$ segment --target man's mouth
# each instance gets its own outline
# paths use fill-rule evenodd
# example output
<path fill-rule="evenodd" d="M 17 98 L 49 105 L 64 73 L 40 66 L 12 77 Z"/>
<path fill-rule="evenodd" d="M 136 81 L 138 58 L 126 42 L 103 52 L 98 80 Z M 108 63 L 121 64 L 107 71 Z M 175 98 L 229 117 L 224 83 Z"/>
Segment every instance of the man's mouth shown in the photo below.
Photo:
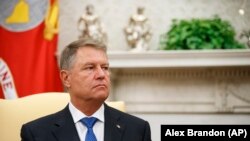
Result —
<path fill-rule="evenodd" d="M 94 88 L 106 88 L 106 85 L 104 84 L 97 84 L 99 85 L 95 85 Z"/>

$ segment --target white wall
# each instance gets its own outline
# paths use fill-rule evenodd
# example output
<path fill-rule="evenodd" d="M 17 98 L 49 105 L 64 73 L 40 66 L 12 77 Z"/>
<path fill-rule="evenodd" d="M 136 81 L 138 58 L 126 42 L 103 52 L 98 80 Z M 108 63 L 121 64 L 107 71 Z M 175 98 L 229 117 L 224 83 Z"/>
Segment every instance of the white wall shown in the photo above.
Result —
<path fill-rule="evenodd" d="M 124 50 L 128 49 L 128 48 L 123 31 L 123 28 L 128 24 L 128 20 L 131 15 L 135 13 L 138 6 L 145 6 L 145 13 L 148 17 L 152 27 L 153 36 L 150 45 L 150 49 L 157 49 L 159 42 L 159 35 L 167 31 L 170 27 L 172 19 L 208 18 L 212 17 L 213 15 L 218 14 L 222 19 L 229 20 L 235 28 L 239 34 L 243 29 L 250 29 L 249 25 L 250 23 L 250 1 L 246 0 L 245 11 L 245 16 L 241 16 L 238 14 L 238 10 L 241 6 L 244 0 L 60 0 L 60 22 L 59 45 L 59 52 L 61 52 L 62 48 L 72 41 L 78 38 L 79 33 L 77 30 L 77 22 L 80 17 L 85 11 L 85 7 L 89 4 L 93 4 L 95 8 L 95 13 L 100 16 L 101 19 L 108 34 L 109 40 L 109 50 Z"/>

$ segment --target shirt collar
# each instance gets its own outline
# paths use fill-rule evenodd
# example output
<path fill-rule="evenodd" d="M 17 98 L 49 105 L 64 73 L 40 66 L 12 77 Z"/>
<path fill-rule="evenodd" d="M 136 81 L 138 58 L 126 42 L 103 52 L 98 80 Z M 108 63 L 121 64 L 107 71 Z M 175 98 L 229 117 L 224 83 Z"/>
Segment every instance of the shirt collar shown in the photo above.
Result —
<path fill-rule="evenodd" d="M 74 123 L 75 123 L 79 122 L 82 118 L 87 117 L 89 116 L 87 116 L 79 110 L 70 102 L 69 103 L 69 110 L 73 118 Z M 104 105 L 102 104 L 100 108 L 92 115 L 90 116 L 93 117 L 94 117 L 98 119 L 99 121 L 104 122 Z"/>

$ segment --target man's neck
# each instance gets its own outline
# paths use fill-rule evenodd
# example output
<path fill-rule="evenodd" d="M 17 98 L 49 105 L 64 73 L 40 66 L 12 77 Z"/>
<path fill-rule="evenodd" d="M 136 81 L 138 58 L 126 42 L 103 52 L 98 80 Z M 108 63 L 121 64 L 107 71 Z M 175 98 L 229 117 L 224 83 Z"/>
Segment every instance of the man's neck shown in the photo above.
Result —
<path fill-rule="evenodd" d="M 86 101 L 78 101 L 80 100 L 76 101 L 71 99 L 72 104 L 80 111 L 86 115 L 89 116 L 93 115 L 101 106 L 103 103 L 101 102 L 96 101 L 92 100 Z"/>

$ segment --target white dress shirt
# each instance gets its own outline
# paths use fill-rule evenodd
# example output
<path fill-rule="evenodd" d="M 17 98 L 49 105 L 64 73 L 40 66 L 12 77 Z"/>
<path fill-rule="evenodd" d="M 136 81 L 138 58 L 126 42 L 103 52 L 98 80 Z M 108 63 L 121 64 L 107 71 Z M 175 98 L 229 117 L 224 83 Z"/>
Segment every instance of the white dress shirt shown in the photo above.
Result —
<path fill-rule="evenodd" d="M 80 122 L 81 119 L 89 116 L 87 116 L 76 108 L 70 101 L 69 103 L 69 110 L 73 118 L 74 123 L 81 141 L 85 141 L 85 137 L 88 129 L 87 128 L 87 127 Z M 90 117 L 94 117 L 98 119 L 93 127 L 93 131 L 96 137 L 97 141 L 104 141 L 104 105 L 103 105 Z"/>

